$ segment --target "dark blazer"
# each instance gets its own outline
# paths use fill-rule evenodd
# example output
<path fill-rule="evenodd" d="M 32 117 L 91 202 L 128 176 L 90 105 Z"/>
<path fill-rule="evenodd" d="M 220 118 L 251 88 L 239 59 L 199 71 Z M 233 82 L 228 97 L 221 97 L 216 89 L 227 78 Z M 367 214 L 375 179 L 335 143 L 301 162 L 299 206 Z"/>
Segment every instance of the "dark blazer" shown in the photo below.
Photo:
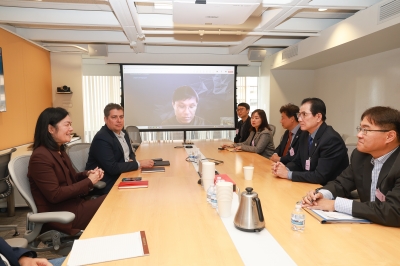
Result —
<path fill-rule="evenodd" d="M 286 130 L 281 139 L 280 143 L 276 149 L 275 148 L 275 152 L 280 158 L 280 162 L 284 163 L 282 164 L 287 164 L 288 162 L 292 161 L 297 153 L 299 144 L 299 138 L 303 131 L 299 128 L 295 135 L 293 137 L 291 145 L 286 155 L 284 157 L 283 154 L 284 150 L 289 137 L 289 130 Z M 294 152 L 294 156 L 291 156 L 289 152 L 291 148 L 293 148 Z M 308 134 L 308 133 L 309 132 L 305 133 Z"/>
<path fill-rule="evenodd" d="M 398 148 L 387 160 L 382 167 L 378 178 L 377 187 L 387 197 L 383 203 L 376 197 L 374 202 L 370 202 L 370 193 L 372 178 L 371 178 L 373 166 L 371 163 L 372 155 L 360 152 L 356 148 L 351 155 L 351 164 L 335 180 L 330 182 L 322 188 L 329 190 L 335 197 L 351 198 L 350 192 L 357 189 L 361 202 L 353 201 L 352 210 L 352 215 L 356 217 L 367 219 L 375 223 L 389 226 L 400 227 L 400 148 Z"/>
<path fill-rule="evenodd" d="M 22 248 L 11 247 L 4 239 L 0 237 L 0 252 L 9 262 L 11 266 L 18 266 L 20 265 L 18 261 L 22 256 L 36 258 L 37 256 L 36 252 L 32 251 Z M 0 266 L 5 266 L 5 264 L 0 258 Z"/>
<path fill-rule="evenodd" d="M 245 122 L 242 120 L 239 121 L 236 129 L 238 133 L 236 135 L 234 139 L 234 143 L 238 143 L 245 142 L 250 134 L 251 120 L 251 119 L 249 116 Z M 244 124 L 243 128 L 242 130 L 242 126 Z"/>
<path fill-rule="evenodd" d="M 105 197 L 100 197 L 94 200 L 84 200 L 81 196 L 86 195 L 93 188 L 93 184 L 87 176 L 87 172 L 76 173 L 68 156 L 65 151 L 61 151 L 61 156 L 57 151 L 49 150 L 42 145 L 34 150 L 29 161 L 28 176 L 30 184 L 31 192 L 38 210 L 38 212 L 67 211 L 75 213 L 75 218 L 72 222 L 67 224 L 55 223 L 48 223 L 47 227 L 69 234 L 74 235 L 85 228 L 103 201 Z"/>
<path fill-rule="evenodd" d="M 118 139 L 113 132 L 105 125 L 98 131 L 93 139 L 90 147 L 88 160 L 86 166 L 87 170 L 98 167 L 104 170 L 104 176 L 102 181 L 106 182 L 106 187 L 101 190 L 100 193 L 105 194 L 109 192 L 120 175 L 124 172 L 134 171 L 138 169 L 138 164 L 134 153 L 131 146 L 129 137 L 125 130 L 122 131 L 125 133 L 125 139 L 129 148 L 129 158 L 133 160 L 130 162 L 125 162 L 124 153 L 123 149 Z"/>
<path fill-rule="evenodd" d="M 299 137 L 299 144 L 298 151 L 293 160 L 285 165 L 293 172 L 292 175 L 292 181 L 299 182 L 318 183 L 324 185 L 329 181 L 334 180 L 349 164 L 347 149 L 343 140 L 339 134 L 330 126 L 329 126 L 324 122 L 320 126 L 314 139 L 309 153 L 308 142 L 309 134 L 307 132 Z M 305 170 L 306 159 L 311 158 L 309 171 Z"/>

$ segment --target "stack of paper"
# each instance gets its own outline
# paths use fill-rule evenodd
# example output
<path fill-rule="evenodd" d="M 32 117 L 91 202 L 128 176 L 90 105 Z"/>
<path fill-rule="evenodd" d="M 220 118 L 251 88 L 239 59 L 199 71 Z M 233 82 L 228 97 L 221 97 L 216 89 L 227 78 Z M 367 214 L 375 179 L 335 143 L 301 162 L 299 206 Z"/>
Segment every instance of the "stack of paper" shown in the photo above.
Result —
<path fill-rule="evenodd" d="M 75 240 L 73 245 L 67 265 L 72 266 L 84 265 L 97 263 L 117 260 L 149 255 L 149 251 L 144 230 L 134 233 L 115 235 L 111 236 L 99 237 L 81 240 Z"/>

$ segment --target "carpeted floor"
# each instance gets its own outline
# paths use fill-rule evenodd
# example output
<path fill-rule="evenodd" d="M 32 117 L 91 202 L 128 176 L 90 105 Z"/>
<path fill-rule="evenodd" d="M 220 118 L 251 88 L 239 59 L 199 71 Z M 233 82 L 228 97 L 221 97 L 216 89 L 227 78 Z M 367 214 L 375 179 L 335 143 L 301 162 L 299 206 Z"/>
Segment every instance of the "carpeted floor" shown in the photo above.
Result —
<path fill-rule="evenodd" d="M 19 208 L 19 207 L 15 209 L 15 216 L 11 217 L 8 217 L 7 214 L 6 209 L 0 209 L 0 232 L 0 236 L 6 239 L 14 238 L 13 235 L 15 231 L 13 230 L 15 229 L 10 229 L 2 230 L 1 225 L 9 225 L 13 224 L 18 226 L 18 231 L 20 235 L 15 237 L 23 237 L 24 233 L 26 229 L 26 216 L 29 211 L 30 211 L 29 208 Z M 46 251 L 48 252 L 40 252 L 38 253 L 38 257 L 43 257 L 49 259 L 58 258 L 62 256 Z"/>

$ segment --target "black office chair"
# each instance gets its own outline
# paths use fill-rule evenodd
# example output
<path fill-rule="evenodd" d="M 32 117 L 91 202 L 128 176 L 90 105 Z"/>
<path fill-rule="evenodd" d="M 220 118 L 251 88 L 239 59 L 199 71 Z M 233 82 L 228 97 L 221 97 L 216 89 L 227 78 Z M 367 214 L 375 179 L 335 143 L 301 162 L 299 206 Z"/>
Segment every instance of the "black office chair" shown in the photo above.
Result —
<path fill-rule="evenodd" d="M 72 164 L 74 168 L 77 172 L 83 172 L 85 169 L 89 154 L 90 147 L 91 143 L 77 143 L 70 145 L 66 148 L 66 152 L 70 158 L 72 162 Z M 101 189 L 105 187 L 106 183 L 103 181 L 98 181 L 94 186 L 95 189 Z"/>
<path fill-rule="evenodd" d="M 133 151 L 136 151 L 142 142 L 139 129 L 135 126 L 127 126 L 126 129 L 125 129 L 129 136 L 131 143 L 131 144 Z"/>
<path fill-rule="evenodd" d="M 12 194 L 13 190 L 12 182 L 11 184 L 8 168 L 9 161 L 10 163 L 12 153 L 16 151 L 16 148 L 12 148 L 11 150 L 7 152 L 0 155 L 0 199 L 7 199 L 9 204 L 14 204 L 14 198 L 12 197 L 13 193 Z M 12 236 L 17 236 L 19 235 L 18 230 L 18 226 L 16 225 L 0 225 L 0 230 L 7 230 L 14 229 L 14 235 Z M 10 209 L 14 207 L 14 205 L 10 207 L 8 203 L 7 208 L 8 212 L 8 216 L 12 216 L 13 210 Z M 12 198 L 7 198 L 10 197 Z"/>
<path fill-rule="evenodd" d="M 272 136 L 276 135 L 275 134 L 276 128 L 277 127 L 271 124 L 269 124 L 270 129 L 271 127 Z"/>

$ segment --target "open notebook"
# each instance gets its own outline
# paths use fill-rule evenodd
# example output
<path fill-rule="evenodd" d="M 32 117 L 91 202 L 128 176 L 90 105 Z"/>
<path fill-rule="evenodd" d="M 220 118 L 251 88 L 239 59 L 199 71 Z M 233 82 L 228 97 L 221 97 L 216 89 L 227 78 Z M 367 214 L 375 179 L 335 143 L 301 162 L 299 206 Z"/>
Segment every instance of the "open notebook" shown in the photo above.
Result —
<path fill-rule="evenodd" d="M 304 208 L 305 210 L 317 219 L 323 224 L 328 223 L 372 223 L 368 220 L 354 217 L 350 215 L 338 212 L 331 212 L 319 210 Z"/>

